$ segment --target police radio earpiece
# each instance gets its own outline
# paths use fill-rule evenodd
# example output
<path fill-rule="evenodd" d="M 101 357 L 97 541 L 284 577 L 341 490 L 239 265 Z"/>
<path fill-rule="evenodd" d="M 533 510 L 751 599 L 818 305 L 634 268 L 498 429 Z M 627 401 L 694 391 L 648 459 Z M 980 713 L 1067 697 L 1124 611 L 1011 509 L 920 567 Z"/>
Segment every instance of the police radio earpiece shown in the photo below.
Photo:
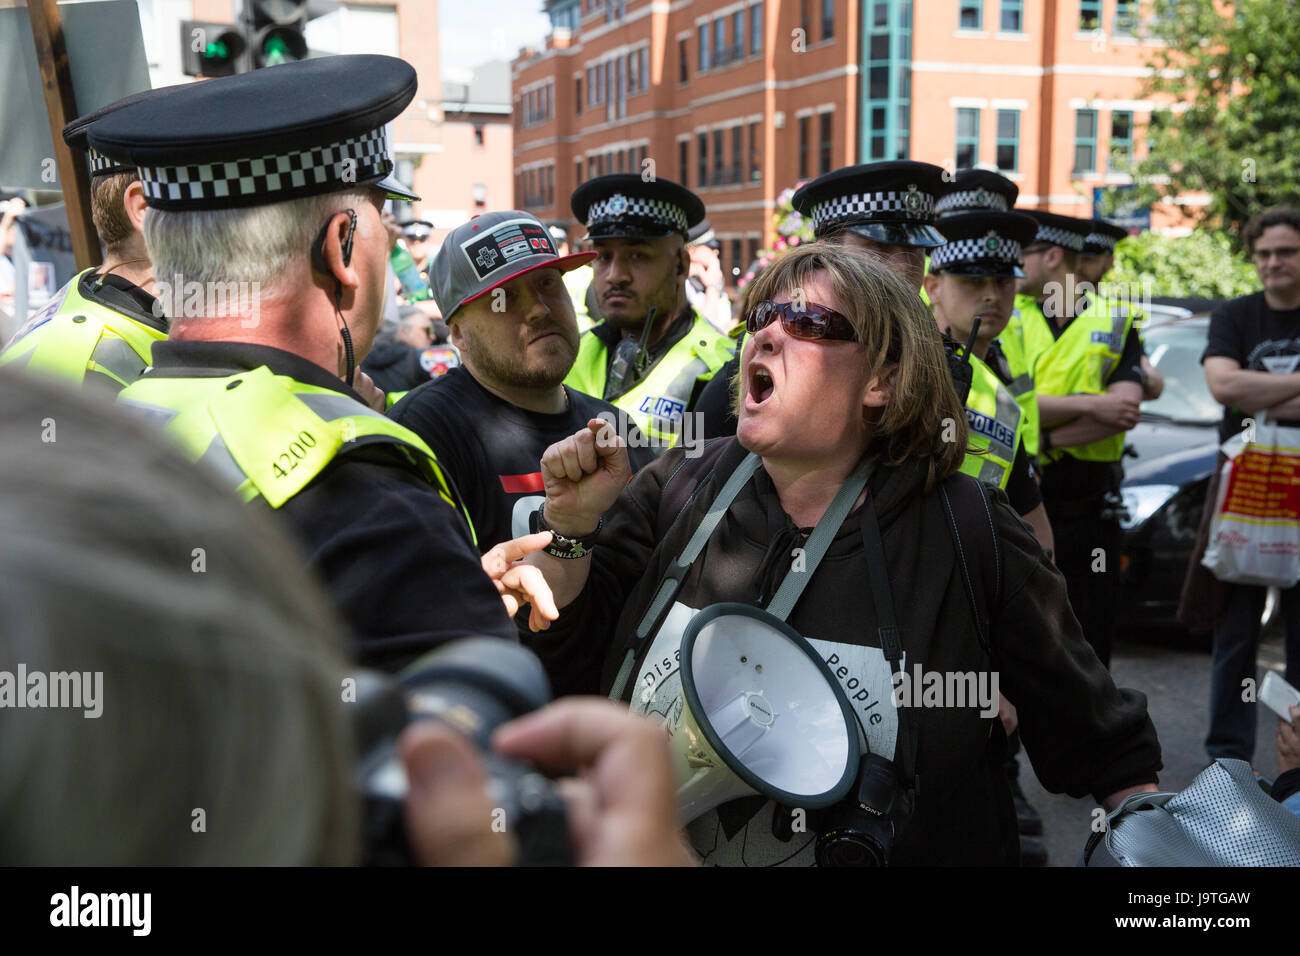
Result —
<path fill-rule="evenodd" d="M 335 276 L 334 302 L 336 313 L 342 326 L 340 332 L 344 344 L 347 366 L 345 380 L 351 387 L 355 374 L 355 353 L 347 323 L 341 313 L 342 284 Z M 323 247 L 333 216 L 323 227 L 312 245 L 311 252 L 312 264 L 316 270 L 327 276 L 332 275 L 324 260 Z M 357 215 L 353 209 L 343 210 L 349 218 L 348 232 L 341 245 L 342 264 L 345 268 L 350 265 L 357 222 Z"/>

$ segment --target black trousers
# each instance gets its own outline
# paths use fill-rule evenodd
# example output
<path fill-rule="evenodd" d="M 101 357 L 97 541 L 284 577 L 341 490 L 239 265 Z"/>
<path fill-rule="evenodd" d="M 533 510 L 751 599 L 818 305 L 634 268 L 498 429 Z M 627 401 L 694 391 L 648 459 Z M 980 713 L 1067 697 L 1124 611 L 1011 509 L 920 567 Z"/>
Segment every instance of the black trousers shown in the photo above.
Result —
<path fill-rule="evenodd" d="M 1122 536 L 1117 517 L 1102 518 L 1102 512 L 1108 507 L 1100 494 L 1081 498 L 1049 494 L 1045 485 L 1043 498 L 1054 536 L 1056 565 L 1066 579 L 1069 601 L 1087 640 L 1104 666 L 1109 667 L 1116 626 L 1116 606 L 1119 596 L 1119 578 Z"/>

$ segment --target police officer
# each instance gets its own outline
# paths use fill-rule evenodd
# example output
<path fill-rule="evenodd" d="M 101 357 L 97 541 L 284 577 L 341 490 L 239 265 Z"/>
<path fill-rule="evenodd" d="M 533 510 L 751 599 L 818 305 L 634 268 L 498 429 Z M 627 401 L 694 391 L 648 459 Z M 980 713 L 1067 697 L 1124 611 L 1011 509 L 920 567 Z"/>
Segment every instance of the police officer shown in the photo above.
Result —
<path fill-rule="evenodd" d="M 1066 578 L 1071 602 L 1086 637 L 1103 663 L 1108 665 L 1114 633 L 1120 551 L 1122 502 L 1119 495 L 1125 432 L 1136 425 L 1143 396 L 1141 366 L 1143 351 L 1132 308 L 1121 302 L 1080 294 L 1074 274 L 1091 222 L 1030 209 L 1039 229 L 1024 251 L 1024 273 L 1018 298 L 1020 350 L 1034 381 L 1041 422 L 1040 457 L 1043 495 L 1056 544 L 1056 563 Z"/>
<path fill-rule="evenodd" d="M 384 399 L 355 368 L 370 347 L 382 314 L 390 243 L 380 215 L 386 198 L 417 199 L 393 175 L 385 129 L 415 95 L 416 73 L 406 62 L 385 56 L 333 56 L 185 86 L 107 116 L 91 129 L 91 145 L 138 165 L 148 207 L 144 230 L 157 268 L 197 284 L 251 287 L 251 296 L 236 308 L 174 318 L 170 339 L 155 346 L 153 369 L 121 394 L 121 401 L 161 424 L 189 456 L 212 470 L 244 499 L 276 513 L 294 530 L 354 634 L 362 663 L 394 669 L 443 641 L 478 634 L 517 638 L 511 615 L 533 591 L 545 605 L 550 595 L 538 577 L 520 578 L 510 563 L 549 540 L 543 534 L 505 544 L 480 559 L 472 532 L 434 455 L 417 436 L 380 414 Z M 213 260 L 211 249 L 227 250 L 225 260 Z"/>
<path fill-rule="evenodd" d="M 432 242 L 433 224 L 425 220 L 415 220 L 402 224 L 402 238 L 408 252 L 411 256 L 421 274 L 421 278 L 428 284 L 428 272 L 435 250 Z"/>
<path fill-rule="evenodd" d="M 1079 258 L 1077 273 L 1080 283 L 1088 283 L 1096 294 L 1102 294 L 1102 283 L 1114 265 L 1114 254 L 1117 244 L 1130 234 L 1122 227 L 1102 219 L 1094 218 L 1090 224 L 1090 231 L 1085 238 L 1084 248 Z M 1163 393 L 1165 382 L 1163 376 L 1144 354 L 1141 365 L 1144 400 L 1153 400 Z M 1139 324 L 1139 335 L 1143 330 Z"/>
<path fill-rule="evenodd" d="M 945 238 L 935 226 L 935 200 L 947 191 L 944 169 L 932 164 L 914 161 L 889 161 L 841 168 L 804 184 L 792 197 L 792 205 L 813 227 L 815 240 L 837 242 L 859 248 L 889 263 L 920 294 L 927 251 L 943 243 Z M 739 365 L 740 342 L 735 359 L 706 390 L 701 402 L 706 438 L 735 434 L 737 420 L 731 413 L 731 387 Z"/>
<path fill-rule="evenodd" d="M 580 185 L 571 198 L 571 210 L 585 224 L 597 255 L 593 263 L 595 300 L 604 320 L 582 336 L 576 362 L 564 383 L 622 408 L 661 453 L 679 439 L 705 385 L 733 356 L 733 343 L 690 307 L 685 287 L 690 265 L 685 243 L 689 229 L 704 218 L 704 205 L 691 191 L 669 180 L 644 181 L 638 174 L 617 174 L 594 178 Z"/>
<path fill-rule="evenodd" d="M 971 343 L 972 384 L 965 402 L 972 451 L 960 470 L 1004 489 L 1019 515 L 1031 525 L 1046 550 L 1052 550 L 1051 532 L 1027 453 L 1018 438 L 1023 430 L 1023 413 L 999 375 L 985 361 L 991 341 L 1009 319 L 1017 279 L 1022 277 L 1020 250 L 1036 233 L 1036 222 L 1020 214 L 976 211 L 946 216 L 942 221 L 947 242 L 933 250 L 924 283 L 940 330 L 961 343 Z"/>
<path fill-rule="evenodd" d="M 106 254 L 101 267 L 82 271 L 18 329 L 0 357 L 0 366 L 9 365 L 52 376 L 75 385 L 88 384 L 116 392 L 138 377 L 150 363 L 150 347 L 167 336 L 168 323 L 159 300 L 148 290 L 154 287 L 152 267 L 140 229 L 145 209 L 144 191 L 135 168 L 89 146 L 86 133 L 95 122 L 119 109 L 151 98 L 161 91 L 148 91 L 125 98 L 71 122 L 62 130 L 65 143 L 88 154 L 93 222 Z"/>

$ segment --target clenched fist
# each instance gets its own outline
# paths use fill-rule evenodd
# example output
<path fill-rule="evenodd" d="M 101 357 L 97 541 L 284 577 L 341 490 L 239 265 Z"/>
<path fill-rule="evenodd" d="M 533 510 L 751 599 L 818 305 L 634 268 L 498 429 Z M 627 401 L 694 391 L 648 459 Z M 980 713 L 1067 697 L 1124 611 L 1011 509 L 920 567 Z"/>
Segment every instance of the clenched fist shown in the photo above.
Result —
<path fill-rule="evenodd" d="M 548 526 L 567 536 L 583 536 L 595 530 L 601 517 L 613 504 L 631 476 L 631 470 L 625 442 L 608 422 L 592 418 L 585 428 L 549 447 L 541 457 L 541 470 L 546 496 L 544 515 Z"/>

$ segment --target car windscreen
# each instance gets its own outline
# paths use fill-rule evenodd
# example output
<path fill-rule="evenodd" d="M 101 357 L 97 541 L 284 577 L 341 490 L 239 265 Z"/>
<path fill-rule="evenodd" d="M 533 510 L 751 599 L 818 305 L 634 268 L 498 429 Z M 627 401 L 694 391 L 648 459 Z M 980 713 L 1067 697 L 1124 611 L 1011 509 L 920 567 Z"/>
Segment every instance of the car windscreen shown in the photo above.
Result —
<path fill-rule="evenodd" d="M 1165 378 L 1165 389 L 1160 398 L 1142 403 L 1143 413 L 1179 421 L 1218 422 L 1224 411 L 1208 390 L 1200 360 L 1206 344 L 1207 327 L 1200 323 L 1179 323 L 1147 329 L 1144 335 L 1145 349 L 1150 360 Z"/>

